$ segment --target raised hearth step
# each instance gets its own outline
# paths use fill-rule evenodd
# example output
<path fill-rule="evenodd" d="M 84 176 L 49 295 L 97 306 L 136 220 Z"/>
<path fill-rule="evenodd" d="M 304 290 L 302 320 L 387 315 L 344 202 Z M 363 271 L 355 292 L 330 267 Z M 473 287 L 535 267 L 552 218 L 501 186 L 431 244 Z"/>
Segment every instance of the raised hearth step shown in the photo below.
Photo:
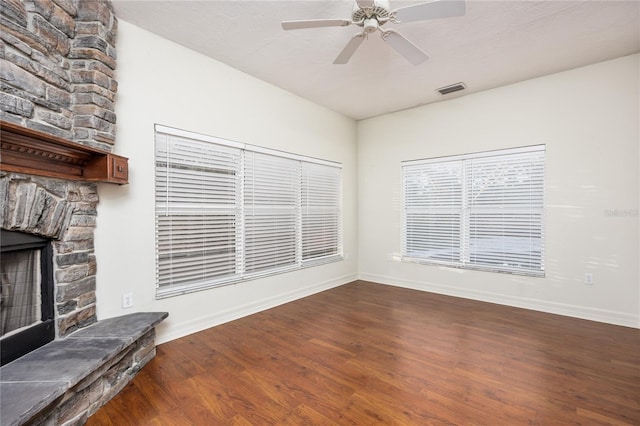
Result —
<path fill-rule="evenodd" d="M 62 398 L 67 391 L 114 359 L 168 316 L 167 312 L 132 313 L 133 314 L 102 320 L 93 325 L 77 331 L 65 338 L 54 341 L 0 368 L 0 423 L 4 426 L 22 425 L 56 402 L 57 398 Z"/>

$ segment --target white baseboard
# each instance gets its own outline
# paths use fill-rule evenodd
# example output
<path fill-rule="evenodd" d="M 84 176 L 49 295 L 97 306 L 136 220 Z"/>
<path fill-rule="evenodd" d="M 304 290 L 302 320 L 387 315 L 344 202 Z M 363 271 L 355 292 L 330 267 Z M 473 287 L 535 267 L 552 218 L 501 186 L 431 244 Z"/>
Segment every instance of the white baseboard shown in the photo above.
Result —
<path fill-rule="evenodd" d="M 419 282 L 372 274 L 360 274 L 359 279 L 382 284 L 418 290 L 451 296 L 493 303 L 561 315 L 611 324 L 636 328 L 640 328 L 640 317 L 630 314 L 607 310 L 533 299 L 472 290 L 463 289 L 427 282 Z"/>
<path fill-rule="evenodd" d="M 276 295 L 272 297 L 233 307 L 227 310 L 177 324 L 173 324 L 169 329 L 165 329 L 161 323 L 157 329 L 156 344 L 160 344 L 222 324 L 231 321 L 305 297 L 345 284 L 358 279 L 357 275 L 353 274 L 314 284 L 310 286 L 289 292 Z"/>

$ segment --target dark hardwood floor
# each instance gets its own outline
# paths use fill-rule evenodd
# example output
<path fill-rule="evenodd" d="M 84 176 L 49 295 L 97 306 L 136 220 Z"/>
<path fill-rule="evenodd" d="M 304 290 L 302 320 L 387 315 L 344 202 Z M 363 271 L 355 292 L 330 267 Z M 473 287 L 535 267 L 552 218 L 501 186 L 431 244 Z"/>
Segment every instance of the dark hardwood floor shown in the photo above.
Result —
<path fill-rule="evenodd" d="M 156 358 L 116 397 L 89 419 L 87 425 L 306 425 L 579 425 L 640 425 L 640 330 L 359 281 L 340 287 L 158 346 Z"/>

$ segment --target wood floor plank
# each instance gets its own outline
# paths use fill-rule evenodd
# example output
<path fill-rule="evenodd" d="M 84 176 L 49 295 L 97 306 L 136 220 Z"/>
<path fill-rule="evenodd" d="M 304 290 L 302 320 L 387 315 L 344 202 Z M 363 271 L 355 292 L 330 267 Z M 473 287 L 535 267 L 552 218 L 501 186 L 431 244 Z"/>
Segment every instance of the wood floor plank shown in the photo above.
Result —
<path fill-rule="evenodd" d="M 136 383 L 129 383 L 120 393 L 117 397 L 122 399 L 121 404 L 117 405 L 106 404 L 100 411 L 106 412 L 104 417 L 108 419 L 110 424 L 121 426 L 135 426 L 145 423 L 158 415 L 158 413 L 140 391 Z M 98 416 L 93 415 L 89 420 L 98 420 Z"/>
<path fill-rule="evenodd" d="M 185 416 L 181 410 L 177 409 L 167 411 L 163 411 L 161 415 L 156 416 L 152 418 L 148 421 L 139 425 L 141 426 L 195 426 L 202 423 L 195 423 L 190 420 Z"/>
<path fill-rule="evenodd" d="M 87 425 L 253 425 L 272 424 L 295 425 L 365 425 L 382 424 L 413 425 L 640 425 L 640 330 L 366 282 L 357 281 L 158 346 L 157 355 L 123 391 L 88 420 Z"/>

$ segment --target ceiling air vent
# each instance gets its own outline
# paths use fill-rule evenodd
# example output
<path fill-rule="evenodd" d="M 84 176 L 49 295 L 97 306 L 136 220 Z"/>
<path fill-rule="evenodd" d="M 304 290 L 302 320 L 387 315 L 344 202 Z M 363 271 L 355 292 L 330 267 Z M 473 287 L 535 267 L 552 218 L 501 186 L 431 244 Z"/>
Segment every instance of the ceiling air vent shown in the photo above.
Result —
<path fill-rule="evenodd" d="M 442 87 L 436 90 L 442 95 L 445 95 L 464 90 L 466 89 L 466 86 L 461 81 L 460 83 L 456 83 L 448 86 Z"/>

